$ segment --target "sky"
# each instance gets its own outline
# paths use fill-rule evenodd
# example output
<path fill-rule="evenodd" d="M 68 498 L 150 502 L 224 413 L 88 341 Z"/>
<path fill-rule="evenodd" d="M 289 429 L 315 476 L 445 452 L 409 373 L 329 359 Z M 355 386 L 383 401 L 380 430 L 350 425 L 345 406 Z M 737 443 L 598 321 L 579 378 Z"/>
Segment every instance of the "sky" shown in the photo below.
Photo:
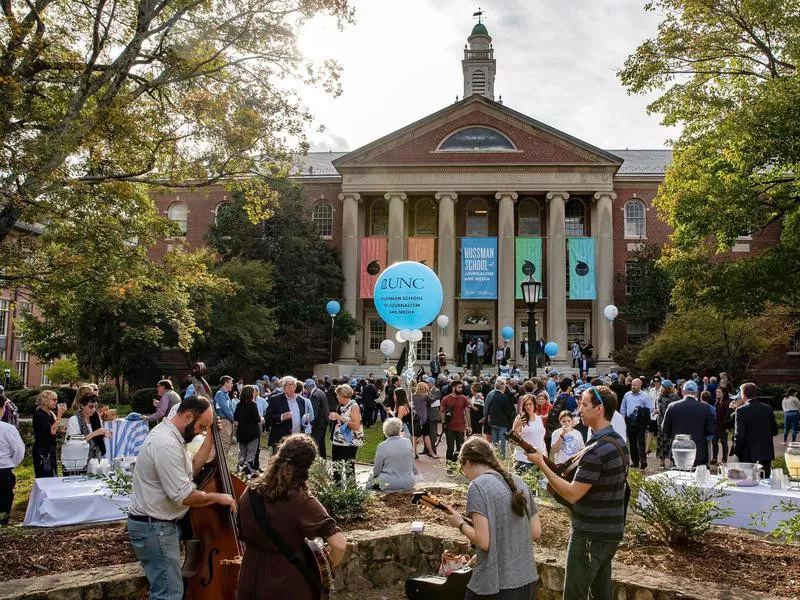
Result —
<path fill-rule="evenodd" d="M 480 6 L 485 14 L 483 21 L 493 39 L 497 69 L 494 99 L 501 95 L 505 105 L 596 146 L 607 149 L 663 149 L 680 131 L 660 125 L 660 115 L 647 115 L 646 105 L 656 97 L 629 96 L 616 75 L 626 59 L 643 40 L 654 35 L 660 18 L 643 10 L 644 0 L 353 0 L 357 21 L 340 32 L 331 18 L 317 17 L 304 25 L 298 40 L 305 58 L 318 62 L 332 57 L 343 67 L 341 96 L 335 98 L 315 90 L 303 90 L 303 100 L 317 120 L 309 136 L 312 151 L 343 151 L 355 149 L 449 105 L 463 94 L 462 58 L 464 45 L 476 20 L 471 16 Z M 315 130 L 318 126 L 326 128 L 321 134 Z"/>

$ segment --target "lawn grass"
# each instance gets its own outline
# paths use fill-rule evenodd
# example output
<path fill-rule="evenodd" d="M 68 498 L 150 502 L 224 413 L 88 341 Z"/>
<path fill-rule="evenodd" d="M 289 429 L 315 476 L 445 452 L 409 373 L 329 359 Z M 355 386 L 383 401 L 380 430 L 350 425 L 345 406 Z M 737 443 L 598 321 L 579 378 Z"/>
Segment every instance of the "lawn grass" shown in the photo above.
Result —
<path fill-rule="evenodd" d="M 32 456 L 28 453 L 22 463 L 14 471 L 16 478 L 16 484 L 14 490 L 14 500 L 11 512 L 11 522 L 15 524 L 20 524 L 23 522 L 30 495 L 35 479 Z"/>
<path fill-rule="evenodd" d="M 362 463 L 373 464 L 378 444 L 385 440 L 382 429 L 382 423 L 379 422 L 369 428 L 364 428 L 364 433 L 366 440 L 365 445 L 359 448 L 356 455 L 356 462 Z M 331 445 L 330 438 L 326 435 L 326 446 L 327 456 L 331 457 Z"/>

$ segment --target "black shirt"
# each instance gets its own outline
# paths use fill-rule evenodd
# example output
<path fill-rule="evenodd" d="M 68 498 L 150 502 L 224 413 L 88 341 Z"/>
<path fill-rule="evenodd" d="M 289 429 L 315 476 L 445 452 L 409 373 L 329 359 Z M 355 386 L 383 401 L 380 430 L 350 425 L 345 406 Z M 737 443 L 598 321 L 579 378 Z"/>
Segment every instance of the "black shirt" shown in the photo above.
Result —
<path fill-rule="evenodd" d="M 238 423 L 236 435 L 237 440 L 242 443 L 247 443 L 258 438 L 260 433 L 260 416 L 255 402 L 240 402 L 237 406 L 234 413 L 234 421 Z"/>

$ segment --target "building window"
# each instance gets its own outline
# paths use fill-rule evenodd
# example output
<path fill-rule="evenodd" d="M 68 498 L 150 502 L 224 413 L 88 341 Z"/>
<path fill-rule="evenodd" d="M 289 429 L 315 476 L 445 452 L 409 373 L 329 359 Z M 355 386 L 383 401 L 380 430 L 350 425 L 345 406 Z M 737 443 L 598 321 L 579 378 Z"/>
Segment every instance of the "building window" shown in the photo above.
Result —
<path fill-rule="evenodd" d="M 517 150 L 512 141 L 503 134 L 498 131 L 484 127 L 467 127 L 451 134 L 439 145 L 438 150 L 443 151 L 479 152 L 496 151 L 510 151 Z M 480 92 L 473 90 L 477 93 L 484 93 Z"/>
<path fill-rule="evenodd" d="M 18 310 L 18 316 L 23 317 L 31 313 L 32 309 L 32 302 L 20 302 Z"/>
<path fill-rule="evenodd" d="M 388 236 L 389 209 L 388 200 L 382 199 L 377 199 L 372 202 L 370 210 L 370 236 Z"/>
<path fill-rule="evenodd" d="M 644 238 L 646 235 L 646 227 L 645 208 L 644 203 L 638 200 L 630 200 L 625 204 L 624 211 L 624 238 Z"/>
<path fill-rule="evenodd" d="M 18 353 L 17 358 L 15 365 L 15 369 L 22 379 L 23 385 L 27 385 L 28 368 L 29 358 L 29 353 L 25 350 L 20 349 Z"/>
<path fill-rule="evenodd" d="M 313 207 L 312 214 L 312 221 L 319 236 L 326 238 L 331 238 L 333 231 L 333 207 L 327 202 L 319 202 Z"/>
<path fill-rule="evenodd" d="M 0 337 L 5 338 L 7 335 L 8 326 L 10 310 L 10 304 L 9 300 L 0 300 Z"/>
<path fill-rule="evenodd" d="M 423 338 L 418 342 L 416 347 L 417 351 L 417 360 L 430 361 L 432 357 L 432 335 L 431 331 L 422 330 Z"/>
<path fill-rule="evenodd" d="M 220 215 L 226 212 L 230 209 L 230 202 L 221 202 L 216 206 L 215 211 L 215 224 L 216 224 Z"/>
<path fill-rule="evenodd" d="M 567 336 L 568 346 L 575 342 L 583 343 L 587 340 L 586 331 L 586 320 L 567 320 Z"/>
<path fill-rule="evenodd" d="M 417 201 L 414 211 L 414 235 L 421 236 L 435 236 L 437 233 L 437 206 L 435 202 L 428 198 L 424 198 Z"/>
<path fill-rule="evenodd" d="M 473 198 L 469 203 L 467 207 L 466 236 L 488 236 L 488 205 L 483 199 L 477 198 Z"/>
<path fill-rule="evenodd" d="M 625 264 L 625 291 L 627 296 L 638 292 L 641 288 L 643 273 L 643 265 L 637 261 L 627 261 Z"/>
<path fill-rule="evenodd" d="M 793 354 L 800 354 L 800 333 L 789 337 L 788 344 L 787 352 Z"/>
<path fill-rule="evenodd" d="M 490 324 L 489 320 L 484 314 L 480 313 L 471 313 L 466 316 L 464 320 L 464 325 L 470 325 L 489 326 Z"/>
<path fill-rule="evenodd" d="M 525 198 L 520 202 L 518 210 L 518 236 L 538 236 L 542 235 L 541 230 L 541 208 L 539 202 L 533 198 Z"/>
<path fill-rule="evenodd" d="M 381 319 L 370 319 L 369 336 L 369 351 L 380 351 L 381 342 L 385 339 L 386 331 L 386 327 L 384 323 Z"/>
<path fill-rule="evenodd" d="M 187 232 L 188 210 L 185 204 L 181 202 L 175 202 L 168 208 L 168 218 L 172 221 L 177 224 L 181 236 L 186 236 Z"/>
<path fill-rule="evenodd" d="M 52 385 L 52 383 L 47 376 L 46 371 L 52 367 L 54 363 L 52 361 L 41 364 L 41 385 L 45 386 L 48 385 Z"/>
<path fill-rule="evenodd" d="M 641 343 L 649 336 L 649 328 L 647 323 L 636 323 L 628 322 L 626 325 L 626 334 L 627 344 L 632 345 Z"/>
<path fill-rule="evenodd" d="M 585 207 L 582 201 L 578 199 L 570 199 L 565 206 L 565 232 L 566 236 L 586 236 L 585 219 Z"/>

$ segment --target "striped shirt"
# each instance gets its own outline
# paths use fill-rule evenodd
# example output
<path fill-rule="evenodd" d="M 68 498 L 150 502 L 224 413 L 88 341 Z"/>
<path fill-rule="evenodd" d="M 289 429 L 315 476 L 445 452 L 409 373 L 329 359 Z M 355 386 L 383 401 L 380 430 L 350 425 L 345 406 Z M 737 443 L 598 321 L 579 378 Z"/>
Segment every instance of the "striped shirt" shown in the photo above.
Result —
<path fill-rule="evenodd" d="M 583 455 L 575 474 L 574 481 L 591 484 L 589 491 L 573 505 L 572 520 L 573 537 L 584 539 L 610 541 L 621 541 L 623 537 L 625 517 L 625 491 L 626 467 L 629 462 L 629 456 L 625 440 L 615 433 L 613 427 L 609 426 L 598 431 L 587 443 L 587 447 L 592 445 L 592 441 L 604 436 L 611 437 L 620 443 L 624 453 L 624 459 L 615 445 L 607 441 L 601 441 Z"/>

